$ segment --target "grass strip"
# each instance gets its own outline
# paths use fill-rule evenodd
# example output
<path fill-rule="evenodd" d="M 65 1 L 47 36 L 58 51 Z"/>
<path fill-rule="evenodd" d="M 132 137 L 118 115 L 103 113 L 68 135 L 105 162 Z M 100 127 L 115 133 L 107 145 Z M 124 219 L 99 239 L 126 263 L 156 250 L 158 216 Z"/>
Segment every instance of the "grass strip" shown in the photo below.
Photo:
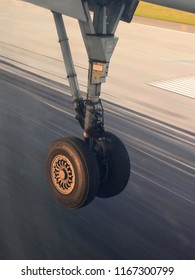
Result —
<path fill-rule="evenodd" d="M 163 20 L 167 21 L 180 23 L 184 24 L 195 25 L 195 14 L 181 11 L 164 7 L 157 5 L 141 2 L 140 2 L 136 11 L 135 15 L 143 17 L 156 19 Z"/>

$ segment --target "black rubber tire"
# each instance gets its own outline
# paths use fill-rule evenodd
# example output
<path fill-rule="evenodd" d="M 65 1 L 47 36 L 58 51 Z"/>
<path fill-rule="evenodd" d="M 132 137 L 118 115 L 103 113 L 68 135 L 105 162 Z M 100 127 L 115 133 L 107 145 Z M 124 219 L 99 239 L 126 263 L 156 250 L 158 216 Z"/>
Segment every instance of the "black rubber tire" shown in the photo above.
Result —
<path fill-rule="evenodd" d="M 125 146 L 118 137 L 113 134 L 110 132 L 105 132 L 105 137 L 102 143 L 105 154 L 107 161 L 106 160 L 107 175 L 104 181 L 100 183 L 99 191 L 98 192 L 97 196 L 103 198 L 107 198 L 115 196 L 119 194 L 123 191 L 126 186 L 128 182 L 130 177 L 131 167 L 129 156 Z"/>
<path fill-rule="evenodd" d="M 99 167 L 96 158 L 93 153 L 85 142 L 75 137 L 71 137 L 69 138 L 63 138 L 55 141 L 51 146 L 48 152 L 47 157 L 46 165 L 47 171 L 47 176 L 49 183 L 50 188 L 53 193 L 57 198 L 65 207 L 72 208 L 79 208 L 87 205 L 94 199 L 97 194 L 99 187 Z M 68 185 L 68 189 L 61 187 L 65 184 Z M 67 174 L 67 176 L 63 175 L 64 179 L 62 179 L 62 173 Z M 71 193 L 63 193 L 67 191 Z M 67 177 L 71 179 L 69 181 Z"/>

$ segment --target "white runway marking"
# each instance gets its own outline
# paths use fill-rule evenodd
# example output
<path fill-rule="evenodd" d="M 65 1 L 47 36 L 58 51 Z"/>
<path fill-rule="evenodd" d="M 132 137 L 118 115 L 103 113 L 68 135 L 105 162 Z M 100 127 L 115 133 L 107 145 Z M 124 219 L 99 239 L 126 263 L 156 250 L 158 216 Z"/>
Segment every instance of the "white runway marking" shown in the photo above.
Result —
<path fill-rule="evenodd" d="M 159 88 L 173 92 L 177 94 L 183 95 L 191 98 L 195 98 L 195 76 L 187 76 L 189 77 L 184 77 L 180 78 L 167 80 L 154 82 L 148 84 L 156 87 Z"/>

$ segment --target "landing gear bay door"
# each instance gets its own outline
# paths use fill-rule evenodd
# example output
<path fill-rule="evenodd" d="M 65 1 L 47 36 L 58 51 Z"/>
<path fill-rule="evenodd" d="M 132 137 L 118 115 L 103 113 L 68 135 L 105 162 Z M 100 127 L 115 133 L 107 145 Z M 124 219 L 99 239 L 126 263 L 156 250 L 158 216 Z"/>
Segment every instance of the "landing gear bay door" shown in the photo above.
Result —
<path fill-rule="evenodd" d="M 82 1 L 80 0 L 65 0 L 67 1 L 61 0 L 21 0 L 23 1 L 31 3 L 53 11 L 62 14 L 75 18 L 82 21 L 87 21 L 86 16 L 83 9 Z"/>

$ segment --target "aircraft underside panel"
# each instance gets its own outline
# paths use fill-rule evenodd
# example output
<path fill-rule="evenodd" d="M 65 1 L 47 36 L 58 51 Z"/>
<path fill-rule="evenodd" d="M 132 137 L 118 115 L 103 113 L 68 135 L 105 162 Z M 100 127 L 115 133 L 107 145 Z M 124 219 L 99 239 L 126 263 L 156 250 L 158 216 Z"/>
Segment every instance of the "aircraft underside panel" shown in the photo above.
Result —
<path fill-rule="evenodd" d="M 122 15 L 121 16 L 121 20 L 126 21 L 124 22 L 129 22 L 131 21 L 136 8 L 139 2 L 139 0 L 85 0 L 87 1 L 81 0 L 29 0 L 20 0 L 23 1 L 28 2 L 48 9 L 77 19 L 86 22 L 87 18 L 83 8 L 84 2 L 87 2 L 91 11 L 93 11 L 103 6 L 104 5 L 106 5 L 107 9 L 110 10 L 115 10 L 112 8 L 116 7 L 122 3 L 123 3 L 125 7 Z"/>
<path fill-rule="evenodd" d="M 80 0 L 21 0 L 23 1 L 31 3 L 53 11 L 78 19 L 78 20 L 87 21 L 86 16 L 83 9 L 82 1 Z"/>

